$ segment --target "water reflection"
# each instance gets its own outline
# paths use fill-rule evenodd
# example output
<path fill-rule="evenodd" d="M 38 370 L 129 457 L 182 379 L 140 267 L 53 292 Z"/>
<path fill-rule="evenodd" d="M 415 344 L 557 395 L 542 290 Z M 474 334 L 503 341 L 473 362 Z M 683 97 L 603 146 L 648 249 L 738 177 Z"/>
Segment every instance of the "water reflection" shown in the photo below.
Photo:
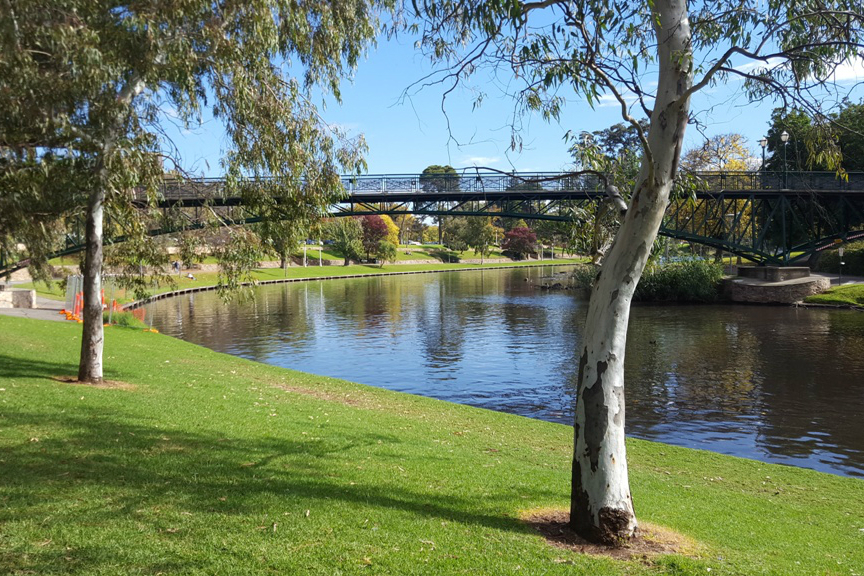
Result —
<path fill-rule="evenodd" d="M 221 351 L 276 365 L 568 424 L 572 417 L 578 352 L 586 305 L 566 293 L 535 292 L 525 277 L 539 277 L 543 270 L 517 270 L 326 281 L 261 287 L 255 301 L 225 305 L 211 292 L 156 302 L 150 308 L 160 331 Z M 857 425 L 864 406 L 864 315 L 853 312 L 725 305 L 721 306 L 634 306 L 626 355 L 628 432 L 634 436 L 849 475 L 864 476 L 864 437 Z"/>

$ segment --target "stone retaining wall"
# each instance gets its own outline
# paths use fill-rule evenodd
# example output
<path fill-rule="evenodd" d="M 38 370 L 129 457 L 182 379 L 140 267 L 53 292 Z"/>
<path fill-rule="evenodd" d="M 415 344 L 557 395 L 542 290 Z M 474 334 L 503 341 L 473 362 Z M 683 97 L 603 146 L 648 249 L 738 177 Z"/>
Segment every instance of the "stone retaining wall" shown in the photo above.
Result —
<path fill-rule="evenodd" d="M 831 287 L 829 278 L 815 276 L 801 279 L 778 282 L 767 282 L 746 278 L 732 278 L 724 280 L 724 292 L 727 297 L 734 302 L 744 302 L 766 304 L 791 304 L 802 301 L 806 297 L 824 292 Z"/>
<path fill-rule="evenodd" d="M 11 289 L 4 285 L 0 285 L 0 308 L 36 308 L 36 294 L 35 290 Z"/>
<path fill-rule="evenodd" d="M 785 267 L 773 266 L 737 266 L 737 275 L 741 277 L 758 279 L 770 282 L 779 282 L 801 278 L 805 278 L 810 277 L 810 269 L 807 267 L 795 267 L 789 266 Z"/>

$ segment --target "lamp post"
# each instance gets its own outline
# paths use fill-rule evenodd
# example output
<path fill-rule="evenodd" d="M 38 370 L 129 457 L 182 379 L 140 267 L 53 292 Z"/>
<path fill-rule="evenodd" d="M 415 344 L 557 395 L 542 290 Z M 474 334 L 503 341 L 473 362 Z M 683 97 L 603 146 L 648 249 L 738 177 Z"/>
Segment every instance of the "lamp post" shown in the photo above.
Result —
<path fill-rule="evenodd" d="M 766 149 L 768 142 L 767 138 L 763 136 L 758 142 L 761 147 L 762 151 L 762 160 L 761 169 L 764 170 L 765 166 L 765 157 Z"/>
<path fill-rule="evenodd" d="M 844 247 L 840 246 L 838 250 L 839 260 L 840 260 L 839 265 L 839 271 L 838 284 L 842 284 L 842 267 L 844 263 L 842 260 L 843 260 L 844 251 Z"/>
<path fill-rule="evenodd" d="M 783 154 L 784 164 L 784 171 L 783 188 L 788 190 L 788 175 L 787 152 L 787 148 L 789 137 L 789 133 L 784 130 L 780 136 L 783 143 L 784 155 Z"/>
<path fill-rule="evenodd" d="M 760 187 L 764 189 L 765 187 L 765 159 L 766 149 L 768 142 L 767 138 L 764 135 L 758 142 L 761 147 L 762 151 L 762 162 L 760 168 Z"/>

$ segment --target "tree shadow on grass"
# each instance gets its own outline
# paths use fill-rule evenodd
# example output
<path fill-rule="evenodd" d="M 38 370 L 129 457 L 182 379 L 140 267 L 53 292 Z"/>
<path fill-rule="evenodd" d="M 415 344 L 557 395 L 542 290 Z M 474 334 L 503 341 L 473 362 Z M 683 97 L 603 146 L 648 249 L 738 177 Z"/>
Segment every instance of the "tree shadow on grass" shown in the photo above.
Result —
<path fill-rule="evenodd" d="M 77 374 L 78 367 L 76 363 L 66 362 L 38 361 L 24 360 L 16 357 L 3 354 L 0 354 L 0 378 L 48 378 L 48 375 L 60 375 Z"/>
<path fill-rule="evenodd" d="M 2 427 L 7 430 L 51 430 L 47 438 L 21 442 L 5 454 L 0 471 L 0 526 L 8 521 L 40 523 L 50 514 L 55 524 L 98 526 L 148 510 L 166 509 L 195 515 L 256 517 L 272 498 L 277 512 L 287 507 L 321 508 L 346 506 L 374 508 L 389 509 L 425 518 L 498 530 L 531 532 L 523 523 L 497 511 L 515 498 L 512 492 L 461 496 L 456 487 L 438 492 L 423 489 L 427 484 L 442 483 L 463 474 L 444 453 L 409 454 L 407 465 L 397 436 L 360 430 L 345 423 L 311 437 L 289 438 L 287 434 L 252 438 L 222 437 L 215 431 L 180 432 L 167 425 L 129 424 L 133 417 L 81 407 L 73 413 L 51 414 L 19 411 L 2 415 Z M 56 570 L 56 551 L 30 549 L 26 554 L 30 570 L 40 573 Z M 400 464 L 413 467 L 424 466 L 422 482 L 400 482 L 397 471 Z M 94 566 L 104 561 L 106 554 L 96 549 L 99 543 L 90 543 L 91 551 L 73 555 L 77 562 L 85 563 L 88 554 Z M 47 502 L 72 502 L 96 498 L 86 505 L 66 507 Z M 46 363 L 41 369 L 53 371 L 57 366 Z M 147 519 L 144 523 L 159 523 L 159 519 Z"/>

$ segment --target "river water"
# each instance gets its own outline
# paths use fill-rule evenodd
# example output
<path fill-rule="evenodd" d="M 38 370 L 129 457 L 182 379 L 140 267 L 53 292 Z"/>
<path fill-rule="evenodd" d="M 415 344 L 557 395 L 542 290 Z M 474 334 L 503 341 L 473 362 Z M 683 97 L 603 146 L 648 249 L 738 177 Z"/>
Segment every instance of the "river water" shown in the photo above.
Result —
<path fill-rule="evenodd" d="M 531 284 L 553 271 L 553 267 L 364 278 L 259 286 L 254 301 L 224 304 L 214 292 L 202 292 L 150 303 L 147 314 L 161 332 L 223 352 L 279 366 L 571 425 L 581 332 L 588 303 L 567 292 L 538 291 Z M 627 432 L 635 437 L 864 478 L 864 313 L 846 311 L 731 305 L 685 306 L 635 305 L 632 310 L 626 357 Z"/>

